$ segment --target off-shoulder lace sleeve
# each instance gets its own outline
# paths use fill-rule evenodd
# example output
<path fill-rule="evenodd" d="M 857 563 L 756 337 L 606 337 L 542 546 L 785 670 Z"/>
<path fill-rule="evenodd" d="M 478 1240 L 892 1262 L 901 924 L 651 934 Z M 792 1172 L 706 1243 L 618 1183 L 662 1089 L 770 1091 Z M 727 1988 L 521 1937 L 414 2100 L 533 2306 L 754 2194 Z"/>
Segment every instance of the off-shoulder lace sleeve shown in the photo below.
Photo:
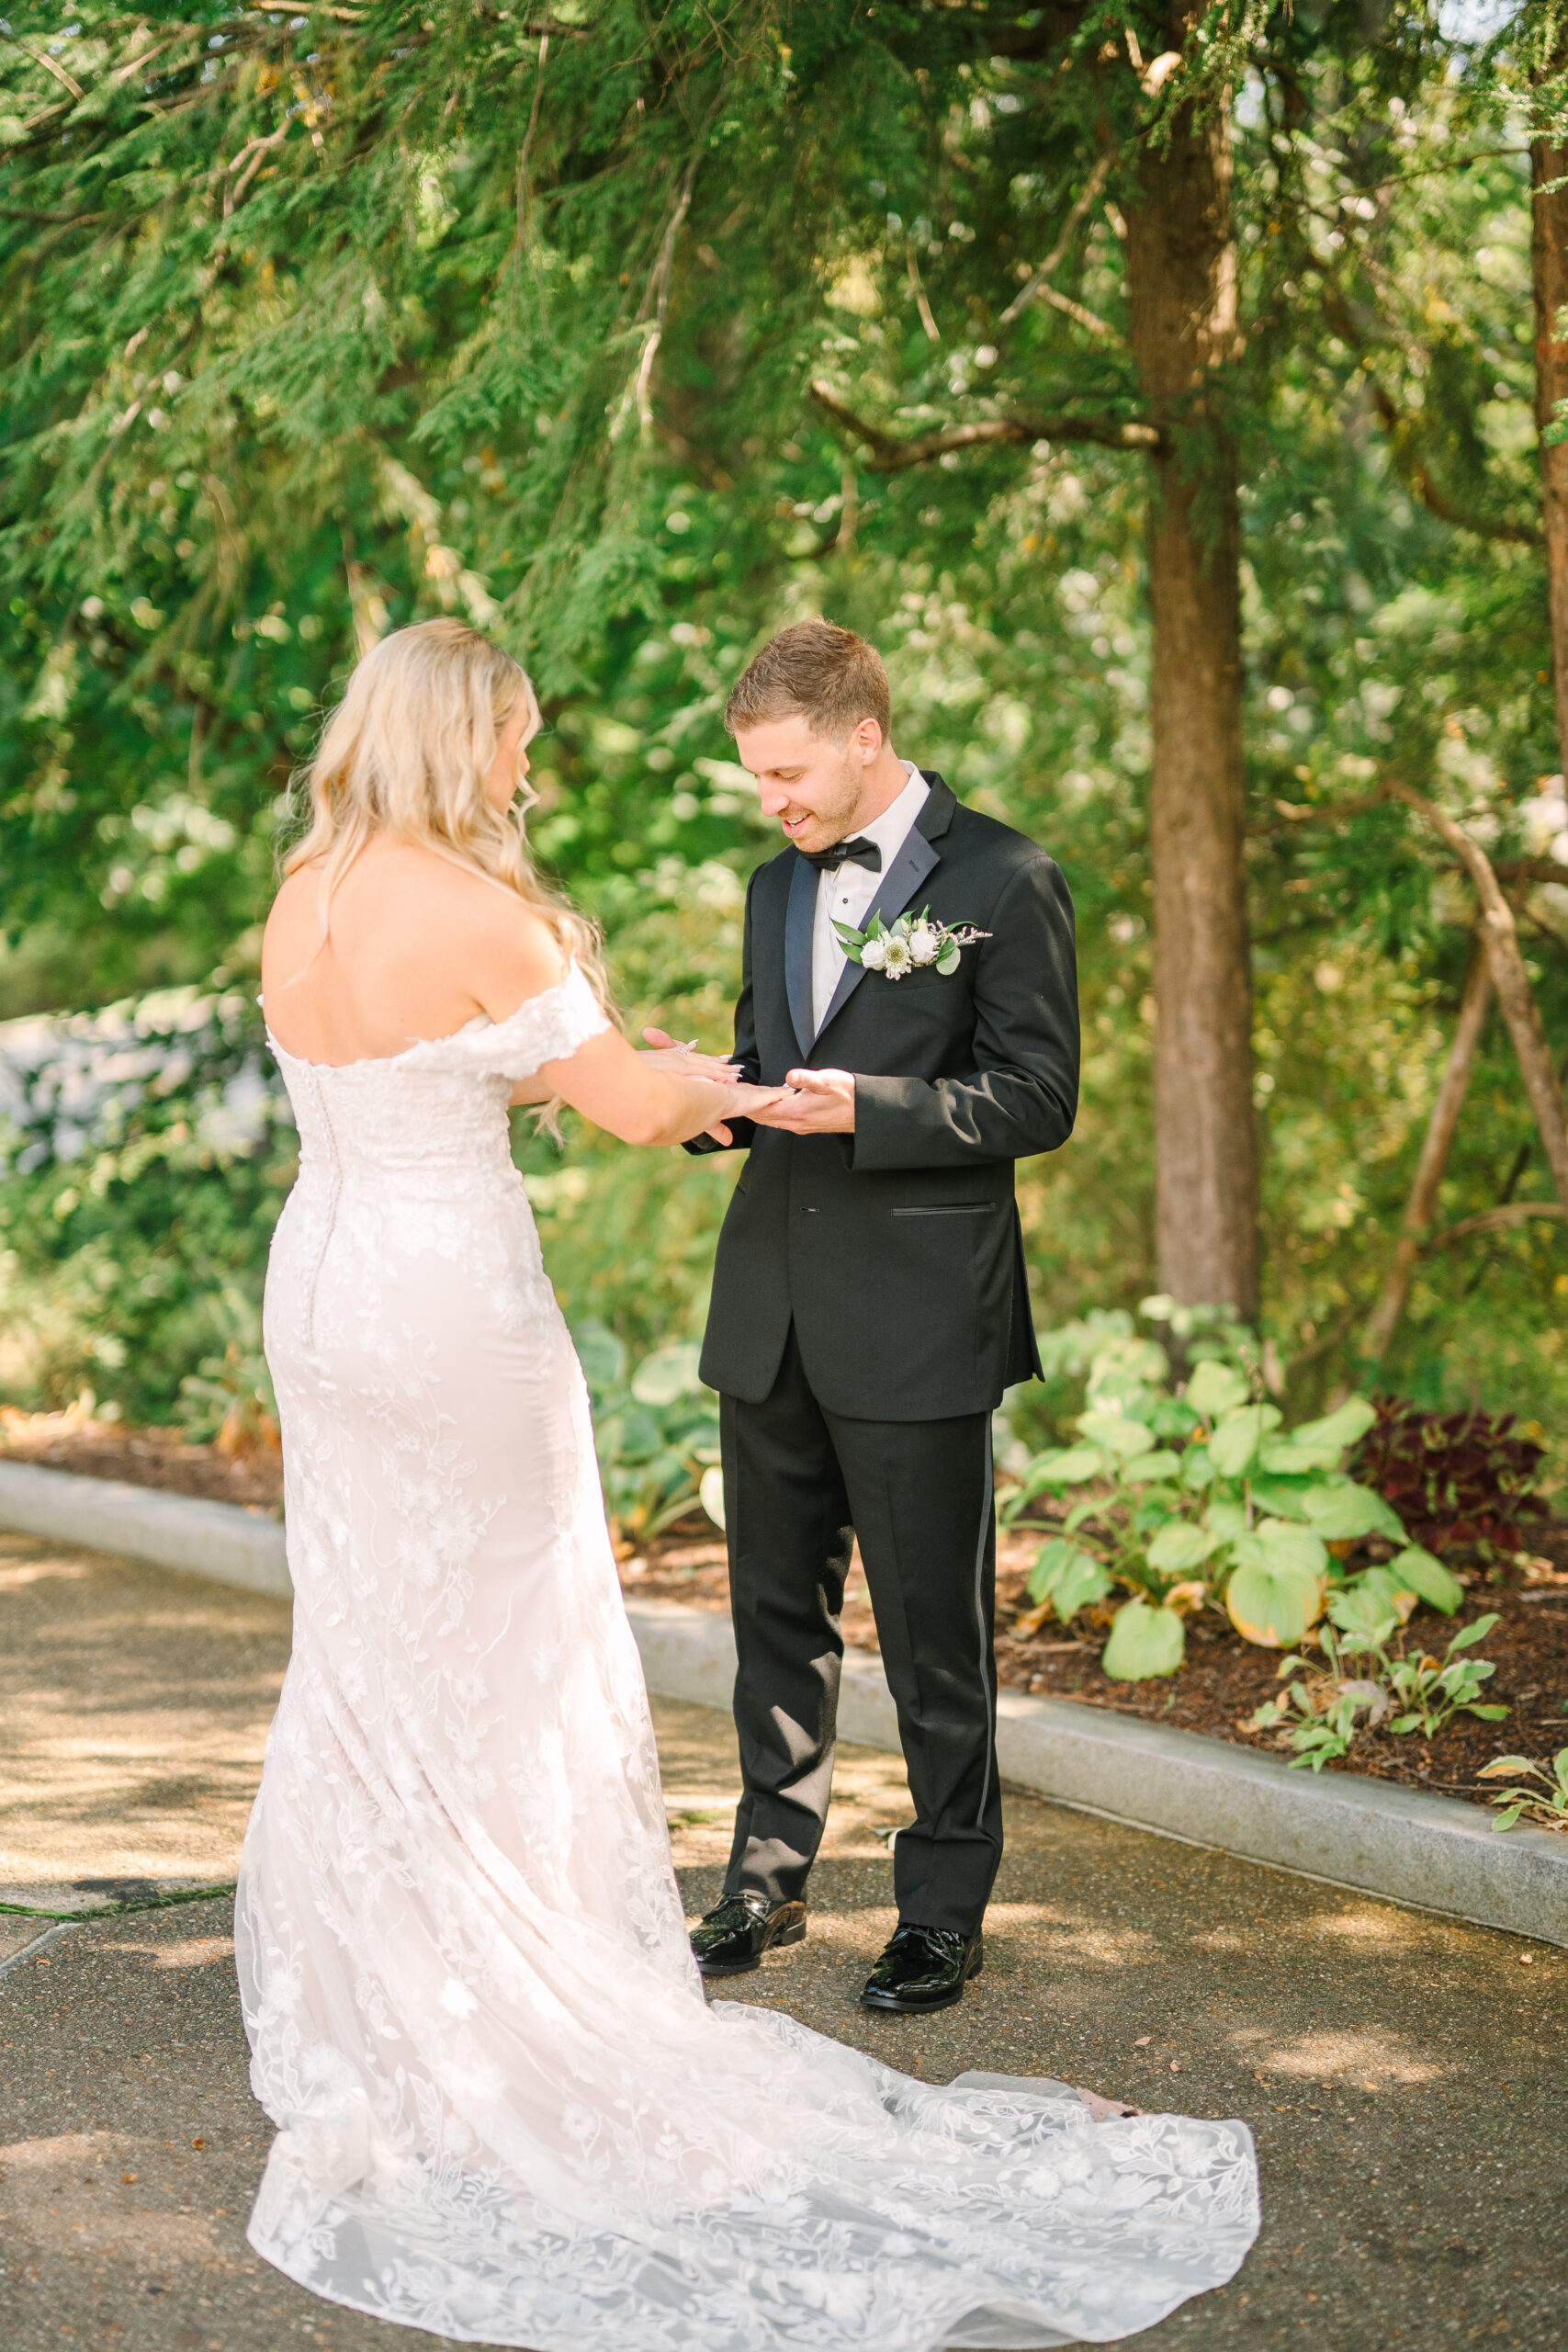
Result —
<path fill-rule="evenodd" d="M 498 1023 L 480 1018 L 453 1036 L 415 1046 L 404 1059 L 412 1067 L 432 1069 L 463 1069 L 501 1074 L 516 1082 L 529 1077 L 547 1062 L 566 1058 L 594 1035 L 610 1026 L 586 978 L 574 961 L 561 983 L 525 1001 L 513 1014 Z"/>

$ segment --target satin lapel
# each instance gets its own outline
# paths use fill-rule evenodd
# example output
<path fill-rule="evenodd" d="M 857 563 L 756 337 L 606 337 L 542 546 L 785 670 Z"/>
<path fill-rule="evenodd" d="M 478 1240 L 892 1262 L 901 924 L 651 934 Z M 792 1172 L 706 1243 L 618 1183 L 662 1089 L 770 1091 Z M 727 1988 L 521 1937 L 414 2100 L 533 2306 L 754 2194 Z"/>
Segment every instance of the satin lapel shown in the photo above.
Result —
<path fill-rule="evenodd" d="M 813 1007 L 813 944 L 818 871 L 797 854 L 791 879 L 785 914 L 784 954 L 786 989 L 791 1018 L 802 1057 L 809 1051 L 814 1037 Z"/>
<path fill-rule="evenodd" d="M 940 861 L 940 854 L 919 830 L 912 829 L 886 875 L 859 928 L 868 929 L 874 916 L 880 915 L 885 926 L 898 915 Z M 866 976 L 863 966 L 847 961 L 818 1035 L 822 1035 Z"/>

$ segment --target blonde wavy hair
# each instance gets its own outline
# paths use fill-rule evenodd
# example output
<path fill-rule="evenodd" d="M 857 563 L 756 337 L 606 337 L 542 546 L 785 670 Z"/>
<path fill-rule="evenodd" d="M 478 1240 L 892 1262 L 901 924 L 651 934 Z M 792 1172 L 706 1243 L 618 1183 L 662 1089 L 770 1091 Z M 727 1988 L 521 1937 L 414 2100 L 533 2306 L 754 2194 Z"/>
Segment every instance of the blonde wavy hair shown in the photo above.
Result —
<path fill-rule="evenodd" d="M 520 899 L 544 920 L 567 957 L 575 959 L 609 1018 L 615 1016 L 598 929 L 537 874 L 527 849 L 521 806 L 497 811 L 484 786 L 506 724 L 525 696 L 537 723 L 538 706 L 530 679 L 518 662 L 474 629 L 453 618 L 438 618 L 406 628 L 384 637 L 358 663 L 310 763 L 293 779 L 296 797 L 308 811 L 305 831 L 283 859 L 284 874 L 318 867 L 321 888 L 320 954 L 329 936 L 332 898 L 354 861 L 372 838 L 384 832 L 417 843 Z"/>

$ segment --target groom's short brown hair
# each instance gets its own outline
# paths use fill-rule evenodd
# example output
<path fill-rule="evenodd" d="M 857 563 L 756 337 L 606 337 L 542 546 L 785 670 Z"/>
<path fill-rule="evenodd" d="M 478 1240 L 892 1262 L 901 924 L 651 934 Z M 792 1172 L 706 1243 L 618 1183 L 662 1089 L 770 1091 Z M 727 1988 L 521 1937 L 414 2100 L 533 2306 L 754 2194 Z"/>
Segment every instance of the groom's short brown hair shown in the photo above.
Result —
<path fill-rule="evenodd" d="M 815 733 L 842 743 L 863 718 L 875 718 L 886 741 L 890 733 L 890 691 L 886 669 L 875 649 L 855 633 L 818 617 L 784 628 L 753 658 L 729 695 L 724 721 L 729 734 L 787 718 L 805 716 Z"/>

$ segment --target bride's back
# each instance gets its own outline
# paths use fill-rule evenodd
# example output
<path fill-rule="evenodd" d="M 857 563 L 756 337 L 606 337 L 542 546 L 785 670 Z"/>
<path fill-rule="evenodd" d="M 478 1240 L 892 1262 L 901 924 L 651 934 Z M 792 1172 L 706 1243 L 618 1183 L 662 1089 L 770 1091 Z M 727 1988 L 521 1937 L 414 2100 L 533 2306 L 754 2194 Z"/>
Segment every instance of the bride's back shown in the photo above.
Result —
<path fill-rule="evenodd" d="M 483 1012 L 498 1017 L 561 978 L 562 952 L 543 919 L 522 902 L 419 843 L 381 834 L 367 842 L 332 894 L 329 933 L 322 943 L 323 873 L 319 865 L 300 866 L 285 878 L 267 921 L 262 956 L 263 994 L 269 1028 L 287 1052 L 303 1060 L 332 1065 L 396 1056 L 416 1041 L 447 1036 Z"/>

